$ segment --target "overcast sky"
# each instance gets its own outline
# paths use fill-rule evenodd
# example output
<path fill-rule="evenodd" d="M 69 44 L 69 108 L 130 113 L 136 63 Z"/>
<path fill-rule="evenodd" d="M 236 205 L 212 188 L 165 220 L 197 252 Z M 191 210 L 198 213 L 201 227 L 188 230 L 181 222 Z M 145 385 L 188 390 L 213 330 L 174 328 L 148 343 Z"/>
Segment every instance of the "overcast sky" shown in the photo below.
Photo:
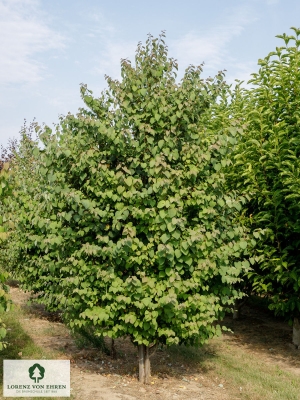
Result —
<path fill-rule="evenodd" d="M 69 112 L 76 113 L 78 108 L 83 106 L 79 92 L 79 83 L 86 83 L 96 96 L 106 87 L 105 74 L 118 79 L 120 68 L 120 58 L 128 58 L 133 60 L 138 41 L 145 42 L 148 32 L 157 37 L 162 30 L 166 31 L 166 42 L 169 48 L 169 56 L 177 58 L 181 74 L 189 64 L 197 65 L 205 61 L 203 76 L 215 75 L 219 70 L 226 69 L 227 81 L 233 82 L 235 78 L 247 81 L 251 73 L 257 71 L 257 60 L 264 57 L 282 43 L 275 35 L 285 33 L 289 34 L 291 26 L 300 27 L 300 0 L 187 0 L 183 1 L 169 0 L 116 0 L 112 1 L 88 0 L 0 0 L 0 144 L 5 146 L 9 138 L 17 137 L 25 119 L 30 123 L 34 118 L 40 123 L 51 125 L 58 122 L 58 116 Z"/>

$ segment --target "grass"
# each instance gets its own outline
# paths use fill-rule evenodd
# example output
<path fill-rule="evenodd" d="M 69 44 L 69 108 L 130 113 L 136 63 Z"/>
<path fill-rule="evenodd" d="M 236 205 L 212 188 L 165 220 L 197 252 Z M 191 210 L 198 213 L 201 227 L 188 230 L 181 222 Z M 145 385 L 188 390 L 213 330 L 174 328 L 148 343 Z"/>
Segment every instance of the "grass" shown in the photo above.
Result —
<path fill-rule="evenodd" d="M 3 360 L 7 360 L 11 359 L 15 360 L 26 359 L 55 359 L 57 354 L 53 352 L 46 351 L 35 344 L 29 335 L 23 329 L 19 321 L 27 315 L 18 306 L 14 306 L 9 312 L 2 313 L 0 315 L 8 330 L 5 340 L 8 344 L 8 346 L 0 352 L 0 365 L 3 366 Z M 3 393 L 3 371 L 0 367 L 0 393 Z M 31 399 L 40 400 L 49 399 L 49 397 L 33 397 L 35 398 L 26 397 L 26 399 Z M 9 397 L 9 399 L 19 399 L 20 397 L 12 398 L 14 397 Z M 57 400 L 64 399 L 60 397 L 55 399 Z"/>
<path fill-rule="evenodd" d="M 188 374 L 201 374 L 217 385 L 222 384 L 232 399 L 251 400 L 300 400 L 300 381 L 299 376 L 270 363 L 265 362 L 263 354 L 255 354 L 243 349 L 244 348 L 221 338 L 211 340 L 210 344 L 198 349 L 182 346 L 175 346 L 162 350 L 158 350 L 160 357 L 166 357 L 172 364 L 171 368 L 167 367 L 166 372 L 169 373 L 177 371 L 178 379 L 182 379 L 178 374 L 181 374 L 179 367 L 183 364 L 188 367 Z M 24 330 L 20 322 L 25 318 L 30 318 L 30 311 L 26 312 L 15 305 L 11 311 L 0 315 L 9 329 L 6 339 L 10 345 L 0 353 L 0 364 L 5 359 L 53 359 L 58 358 L 58 352 L 46 350 L 36 345 L 28 334 Z M 95 347 L 104 349 L 102 339 L 94 338 L 91 332 L 83 332 L 82 336 L 77 336 L 77 345 L 84 348 L 88 347 L 89 342 Z M 45 333 L 55 336 L 57 332 L 53 327 L 45 328 Z M 2 391 L 2 372 L 0 368 L 0 391 Z M 47 399 L 47 397 L 36 397 L 33 399 Z M 115 362 L 123 362 L 121 358 Z"/>
<path fill-rule="evenodd" d="M 253 354 L 243 352 L 242 349 L 230 344 L 224 344 L 221 339 L 214 339 L 210 345 L 205 346 L 201 349 L 196 349 L 182 346 L 178 347 L 175 346 L 169 349 L 170 357 L 179 357 L 182 361 L 191 366 L 199 366 L 205 374 L 209 376 L 216 381 L 216 376 L 218 383 L 222 382 L 224 386 L 236 398 L 246 400 L 299 400 L 300 396 L 300 380 L 298 375 L 286 371 L 280 368 L 276 365 L 272 365 L 265 363 Z"/>
<path fill-rule="evenodd" d="M 298 376 L 281 369 L 277 366 L 268 364 L 261 362 L 255 355 L 247 353 L 245 355 L 241 350 L 229 345 L 228 348 L 219 355 L 216 364 L 219 374 L 227 379 L 236 387 L 241 387 L 240 398 L 250 400 L 270 399 L 271 400 L 298 400 L 300 391 L 300 381 Z"/>

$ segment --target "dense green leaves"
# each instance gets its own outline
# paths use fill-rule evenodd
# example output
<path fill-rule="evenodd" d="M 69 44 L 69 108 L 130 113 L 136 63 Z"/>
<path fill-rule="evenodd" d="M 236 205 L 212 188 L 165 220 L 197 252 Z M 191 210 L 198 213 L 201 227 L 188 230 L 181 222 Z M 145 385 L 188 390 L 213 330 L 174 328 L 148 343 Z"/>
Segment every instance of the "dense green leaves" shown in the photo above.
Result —
<path fill-rule="evenodd" d="M 1 209 L 0 218 L 0 247 L 8 238 L 8 234 L 6 225 L 7 217 L 4 211 L 6 207 L 8 199 L 12 192 L 12 188 L 9 181 L 10 175 L 9 166 L 9 162 L 4 162 L 0 171 L 0 211 Z M 6 282 L 8 275 L 1 267 L 0 274 L 0 312 L 7 311 L 9 310 L 10 302 L 8 296 L 8 287 L 5 282 Z M 0 317 L 0 350 L 7 345 L 3 340 L 6 335 L 6 331 L 5 326 Z"/>
<path fill-rule="evenodd" d="M 293 28 L 294 36 L 278 35 L 286 44 L 259 61 L 259 71 L 253 75 L 250 88 L 244 90 L 240 82 L 234 89 L 225 84 L 222 72 L 206 81 L 201 78 L 202 67 L 189 66 L 181 82 L 177 81 L 177 61 L 169 58 L 162 34 L 158 40 L 149 35 L 146 45 L 138 44 L 134 65 L 127 59 L 121 61 L 121 81 L 107 78 L 108 88 L 97 99 L 85 85 L 81 85 L 81 94 L 87 108 L 61 118 L 55 132 L 46 127 L 38 128 L 43 145 L 43 151 L 25 134 L 18 150 L 7 164 L 0 164 L 0 263 L 21 279 L 23 287 L 37 294 L 37 299 L 51 309 L 59 309 L 72 329 L 90 329 L 97 334 L 114 338 L 128 334 L 134 343 L 147 346 L 152 342 L 202 344 L 220 330 L 214 325 L 242 294 L 241 290 L 247 290 L 268 296 L 276 313 L 298 318 L 300 310 L 300 263 L 299 254 L 300 232 L 299 96 L 300 88 L 299 29 Z M 6 274 L 0 274 L 0 307 L 7 308 Z M 0 342 L 5 331 L 0 328 Z"/>
<path fill-rule="evenodd" d="M 217 101 L 226 89 L 222 73 L 206 81 L 201 78 L 201 67 L 189 67 L 180 83 L 176 82 L 177 61 L 168 58 L 162 35 L 159 40 L 149 36 L 145 46 L 138 44 L 134 66 L 127 60 L 121 60 L 121 82 L 107 77 L 108 89 L 97 99 L 84 84 L 81 88 L 82 97 L 88 109 L 83 109 L 75 116 L 69 114 L 62 119 L 54 134 L 49 128 L 41 129 L 40 136 L 44 144 L 43 150 L 34 149 L 31 177 L 39 186 L 22 185 L 17 222 L 19 253 L 16 265 L 25 288 L 38 294 L 38 299 L 51 309 L 60 309 L 69 325 L 75 329 L 92 326 L 98 334 L 114 338 L 129 335 L 134 343 L 148 345 L 154 341 L 169 345 L 174 343 L 201 344 L 220 330 L 212 324 L 223 317 L 226 309 L 241 295 L 234 287 L 241 273 L 250 268 L 243 255 L 247 250 L 247 237 L 237 218 L 237 211 L 242 207 L 234 192 L 226 190 L 224 168 L 228 163 L 229 142 L 235 143 L 234 134 L 222 125 L 222 117 L 215 119 L 216 111 L 222 114 L 223 110 Z"/>
<path fill-rule="evenodd" d="M 234 113 L 244 127 L 244 131 L 240 138 L 234 154 L 234 168 L 231 172 L 231 181 L 234 187 L 249 195 L 251 199 L 246 208 L 245 221 L 257 241 L 252 257 L 253 270 L 249 274 L 250 281 L 254 290 L 270 297 L 272 309 L 278 313 L 289 317 L 298 316 L 300 311 L 300 299 L 299 295 L 300 257 L 299 249 L 300 237 L 299 179 L 300 169 L 299 159 L 300 117 L 299 111 L 300 101 L 300 57 L 298 31 L 293 27 L 296 36 L 281 35 L 277 36 L 285 41 L 285 46 L 277 48 L 264 59 L 259 61 L 260 68 L 251 81 L 253 88 L 243 92 L 238 87 Z"/>

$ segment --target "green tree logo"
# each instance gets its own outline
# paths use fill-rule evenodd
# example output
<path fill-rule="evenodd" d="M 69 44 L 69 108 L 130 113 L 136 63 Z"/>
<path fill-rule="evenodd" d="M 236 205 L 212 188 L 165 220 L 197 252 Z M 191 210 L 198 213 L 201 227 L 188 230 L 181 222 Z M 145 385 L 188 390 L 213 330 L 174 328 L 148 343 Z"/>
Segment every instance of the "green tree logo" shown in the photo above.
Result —
<path fill-rule="evenodd" d="M 31 379 L 35 380 L 35 383 L 39 383 L 40 380 L 44 378 L 45 370 L 42 366 L 36 363 L 37 364 L 35 364 L 29 368 L 29 375 Z"/>

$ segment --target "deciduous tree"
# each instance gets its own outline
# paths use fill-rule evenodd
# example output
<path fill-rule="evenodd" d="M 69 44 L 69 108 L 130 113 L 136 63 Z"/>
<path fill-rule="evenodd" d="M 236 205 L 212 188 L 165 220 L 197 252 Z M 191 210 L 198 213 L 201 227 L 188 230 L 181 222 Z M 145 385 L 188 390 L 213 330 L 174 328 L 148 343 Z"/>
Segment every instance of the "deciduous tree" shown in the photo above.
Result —
<path fill-rule="evenodd" d="M 240 111 L 238 116 L 244 125 L 244 131 L 235 150 L 234 166 L 230 180 L 234 187 L 247 194 L 252 198 L 246 207 L 246 223 L 257 240 L 257 244 L 250 259 L 254 269 L 248 274 L 253 289 L 257 292 L 268 296 L 271 302 L 270 307 L 276 314 L 285 316 L 294 320 L 294 344 L 300 345 L 299 315 L 300 311 L 300 254 L 299 250 L 300 236 L 300 182 L 299 178 L 300 174 L 300 67 L 300 29 L 292 28 L 294 35 L 278 35 L 284 43 L 283 47 L 278 47 L 265 58 L 259 61 L 259 70 L 250 81 L 252 88 L 241 93 L 239 109 L 243 111 L 243 117 Z"/>
<path fill-rule="evenodd" d="M 189 66 L 179 84 L 176 80 L 177 62 L 168 56 L 163 33 L 158 40 L 150 35 L 144 47 L 140 42 L 137 49 L 134 66 L 126 59 L 121 62 L 121 81 L 107 77 L 108 89 L 97 99 L 85 85 L 81 86 L 82 97 L 88 109 L 81 109 L 77 116 L 69 114 L 62 119 L 55 133 L 48 128 L 41 129 L 40 139 L 44 141 L 44 149 L 32 151 L 39 161 L 38 173 L 39 188 L 35 191 L 29 190 L 30 199 L 26 203 L 18 223 L 21 251 L 18 267 L 25 288 L 39 294 L 39 300 L 51 309 L 60 309 L 69 326 L 74 329 L 91 326 L 97 334 L 113 338 L 128 336 L 139 349 L 140 381 L 148 382 L 150 373 L 149 348 L 155 343 L 201 345 L 221 330 L 215 323 L 241 294 L 233 286 L 249 264 L 241 258 L 247 247 L 247 236 L 236 219 L 236 212 L 241 206 L 235 194 L 226 190 L 223 169 L 228 161 L 227 156 L 230 140 L 234 139 L 228 130 L 212 130 L 213 106 L 225 88 L 222 73 L 205 81 L 201 78 L 202 67 Z"/>

